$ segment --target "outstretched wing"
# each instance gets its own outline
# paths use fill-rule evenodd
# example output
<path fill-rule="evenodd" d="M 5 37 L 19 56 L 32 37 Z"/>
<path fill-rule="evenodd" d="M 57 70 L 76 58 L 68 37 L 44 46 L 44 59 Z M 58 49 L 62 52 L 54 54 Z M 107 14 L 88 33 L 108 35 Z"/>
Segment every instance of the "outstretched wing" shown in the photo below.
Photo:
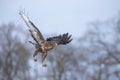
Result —
<path fill-rule="evenodd" d="M 47 38 L 47 41 L 53 41 L 57 43 L 59 46 L 60 44 L 64 45 L 72 41 L 74 39 L 71 39 L 71 36 L 73 35 L 68 35 L 68 33 L 65 33 L 65 34 L 53 37 Z"/>
<path fill-rule="evenodd" d="M 24 13 L 25 12 L 20 11 L 19 13 L 22 18 L 30 29 L 29 31 L 31 32 L 31 35 L 33 38 L 39 45 L 45 40 L 41 33 L 37 28 L 29 19 Z"/>

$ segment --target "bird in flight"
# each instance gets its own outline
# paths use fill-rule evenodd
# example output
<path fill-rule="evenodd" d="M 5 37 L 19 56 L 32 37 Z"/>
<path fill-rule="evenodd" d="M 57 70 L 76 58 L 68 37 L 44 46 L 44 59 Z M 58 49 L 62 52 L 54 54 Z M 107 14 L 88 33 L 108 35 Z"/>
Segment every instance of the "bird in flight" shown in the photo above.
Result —
<path fill-rule="evenodd" d="M 72 35 L 67 34 L 69 33 L 64 33 L 64 34 L 53 37 L 48 37 L 50 38 L 44 39 L 44 38 L 40 31 L 38 29 L 33 23 L 25 14 L 24 12 L 20 11 L 19 14 L 29 28 L 29 31 L 31 35 L 35 41 L 37 43 L 34 43 L 30 41 L 29 42 L 34 45 L 36 49 L 33 55 L 34 62 L 35 61 L 37 61 L 37 55 L 40 51 L 42 54 L 42 66 L 45 67 L 48 65 L 44 63 L 45 57 L 46 59 L 47 53 L 48 51 L 53 49 L 55 46 L 60 45 L 65 45 L 69 43 L 73 40 L 71 37 Z"/>

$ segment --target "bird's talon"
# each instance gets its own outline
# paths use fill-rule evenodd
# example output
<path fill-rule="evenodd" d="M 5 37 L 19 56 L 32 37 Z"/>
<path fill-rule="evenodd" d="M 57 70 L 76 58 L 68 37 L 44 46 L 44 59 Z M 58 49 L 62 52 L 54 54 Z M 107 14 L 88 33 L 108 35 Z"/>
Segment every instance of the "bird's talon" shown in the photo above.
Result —
<path fill-rule="evenodd" d="M 42 64 L 42 67 L 47 67 L 47 64 Z"/>
<path fill-rule="evenodd" d="M 37 57 L 35 55 L 34 59 L 35 63 L 37 61 Z"/>
<path fill-rule="evenodd" d="M 37 60 L 38 59 L 34 59 L 35 63 Z"/>

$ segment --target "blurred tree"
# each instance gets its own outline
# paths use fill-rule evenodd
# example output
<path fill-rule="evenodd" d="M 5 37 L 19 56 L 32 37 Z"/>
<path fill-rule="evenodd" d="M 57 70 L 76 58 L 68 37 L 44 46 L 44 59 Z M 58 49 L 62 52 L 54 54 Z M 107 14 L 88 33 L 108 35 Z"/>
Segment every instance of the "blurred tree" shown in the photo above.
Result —
<path fill-rule="evenodd" d="M 119 68 L 120 60 L 120 34 L 119 36 L 120 32 L 120 18 L 116 18 L 118 19 L 112 19 L 104 22 L 100 22 L 100 21 L 92 23 L 89 25 L 90 29 L 88 31 L 85 36 L 79 39 L 80 45 L 80 47 L 84 47 L 85 49 L 85 53 L 87 50 L 87 55 L 89 56 L 84 56 L 84 59 L 85 57 L 87 61 L 85 62 L 89 63 L 88 68 L 88 69 L 92 67 L 93 68 L 91 72 L 90 70 L 87 76 L 90 74 L 90 77 L 86 77 L 86 79 L 93 80 L 114 80 L 112 79 L 116 80 L 120 79 L 120 66 Z M 92 74 L 89 73 L 93 72 L 92 73 Z M 116 73 L 118 74 L 115 74 Z"/>
<path fill-rule="evenodd" d="M 30 56 L 28 48 L 26 46 L 25 40 L 27 39 L 26 36 L 28 36 L 24 34 L 24 32 L 20 26 L 17 26 L 17 28 L 14 24 L 10 23 L 11 24 L 5 25 L 6 24 L 0 25 L 0 80 L 30 80 L 29 77 L 29 73 L 27 71 L 29 68 L 28 62 L 29 60 L 29 54 Z"/>
<path fill-rule="evenodd" d="M 61 48 L 59 45 L 59 49 L 57 46 L 52 52 L 51 50 L 51 55 L 48 56 L 48 58 L 51 64 L 48 70 L 50 73 L 51 74 L 52 74 L 51 78 L 53 78 L 50 80 L 74 80 L 72 79 L 77 80 L 75 79 L 76 77 L 76 73 L 75 75 L 73 71 L 77 69 L 72 67 L 77 67 L 77 58 L 76 60 L 75 55 L 73 51 L 74 51 L 74 47 L 71 47 L 74 45 L 69 45 L 71 44 L 68 45 L 64 47 L 62 46 Z M 71 75 L 73 76 L 70 76 Z"/>

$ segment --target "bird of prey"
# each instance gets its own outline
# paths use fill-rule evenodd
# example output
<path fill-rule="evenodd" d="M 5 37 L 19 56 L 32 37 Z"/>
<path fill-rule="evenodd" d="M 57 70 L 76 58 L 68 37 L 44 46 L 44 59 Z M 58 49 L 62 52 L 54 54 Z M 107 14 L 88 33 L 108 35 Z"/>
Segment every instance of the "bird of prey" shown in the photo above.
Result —
<path fill-rule="evenodd" d="M 33 23 L 25 14 L 24 12 L 20 11 L 19 14 L 29 28 L 29 31 L 31 35 L 35 41 L 37 43 L 34 43 L 30 41 L 29 42 L 34 45 L 36 49 L 33 55 L 34 61 L 37 61 L 37 55 L 40 51 L 42 54 L 42 66 L 44 67 L 48 66 L 44 63 L 44 61 L 47 55 L 47 52 L 55 47 L 55 46 L 60 45 L 65 45 L 71 42 L 72 40 L 71 35 L 70 35 L 67 33 L 65 33 L 62 35 L 57 36 L 48 38 L 45 40 L 41 33 L 38 29 Z"/>

